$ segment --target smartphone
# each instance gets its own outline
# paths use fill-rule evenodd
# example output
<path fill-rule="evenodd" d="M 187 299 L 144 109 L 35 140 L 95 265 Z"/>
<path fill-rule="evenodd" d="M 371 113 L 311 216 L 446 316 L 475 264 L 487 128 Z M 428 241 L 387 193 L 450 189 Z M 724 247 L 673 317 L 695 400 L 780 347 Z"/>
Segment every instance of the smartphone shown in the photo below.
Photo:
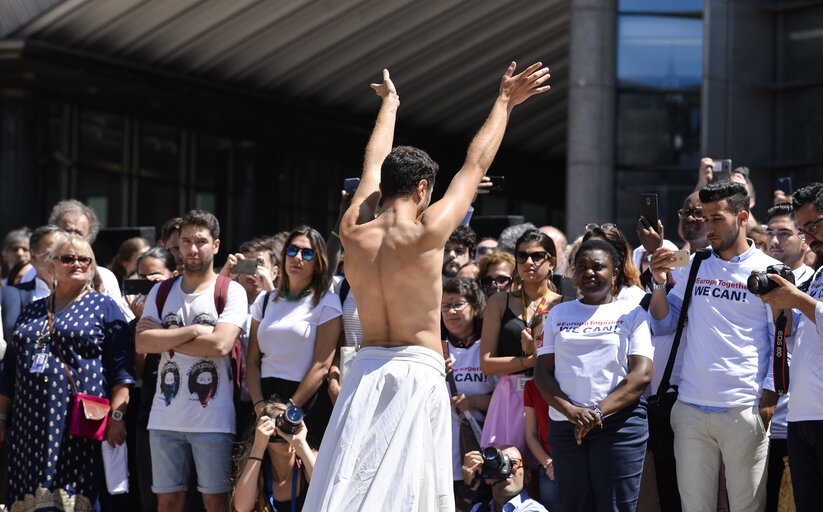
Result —
<path fill-rule="evenodd" d="M 713 160 L 714 167 L 713 168 L 713 181 L 728 181 L 730 178 L 732 170 L 732 159 L 720 159 L 718 160 Z"/>
<path fill-rule="evenodd" d="M 685 267 L 689 266 L 690 262 L 690 254 L 688 250 L 681 250 L 673 252 L 672 257 L 676 259 L 671 266 L 674 267 Z"/>
<path fill-rule="evenodd" d="M 791 196 L 793 192 L 792 181 L 791 177 L 782 177 L 778 179 L 778 189 L 784 192 L 787 196 Z"/>
<path fill-rule="evenodd" d="M 641 194 L 640 215 L 645 217 L 655 231 L 657 230 L 658 222 L 658 195 L 653 193 L 649 193 L 647 194 Z"/>
<path fill-rule="evenodd" d="M 344 181 L 344 191 L 348 194 L 352 194 L 356 191 L 359 186 L 361 179 L 359 178 L 346 178 Z"/>
<path fill-rule="evenodd" d="M 155 281 L 144 279 L 126 279 L 124 282 L 124 293 L 127 295 L 135 295 L 140 294 L 147 295 L 156 283 Z"/>
<path fill-rule="evenodd" d="M 262 261 L 258 257 L 253 259 L 245 259 L 240 261 L 232 267 L 231 273 L 236 274 L 248 274 L 252 275 L 256 273 L 257 269 L 257 266 L 262 265 Z"/>
<path fill-rule="evenodd" d="M 505 176 L 498 176 L 488 175 L 493 185 L 488 189 L 490 193 L 491 192 L 503 192 L 505 188 Z"/>

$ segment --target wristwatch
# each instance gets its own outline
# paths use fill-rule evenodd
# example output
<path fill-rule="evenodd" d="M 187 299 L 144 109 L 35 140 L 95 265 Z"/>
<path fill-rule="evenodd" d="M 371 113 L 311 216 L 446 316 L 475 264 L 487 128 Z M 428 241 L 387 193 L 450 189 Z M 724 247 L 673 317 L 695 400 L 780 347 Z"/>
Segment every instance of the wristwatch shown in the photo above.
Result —
<path fill-rule="evenodd" d="M 113 410 L 111 413 L 111 419 L 115 421 L 123 421 L 124 417 L 124 413 L 122 411 L 118 410 Z"/>
<path fill-rule="evenodd" d="M 652 291 L 662 289 L 666 290 L 665 289 L 667 284 L 664 280 L 664 283 L 660 284 L 658 284 L 653 281 L 652 282 Z"/>

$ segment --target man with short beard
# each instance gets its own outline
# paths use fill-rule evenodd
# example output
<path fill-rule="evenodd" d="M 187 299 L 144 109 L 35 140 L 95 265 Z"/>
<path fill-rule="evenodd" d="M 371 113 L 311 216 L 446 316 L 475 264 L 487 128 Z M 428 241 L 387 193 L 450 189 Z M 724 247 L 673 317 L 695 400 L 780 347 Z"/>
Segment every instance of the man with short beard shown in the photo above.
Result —
<path fill-rule="evenodd" d="M 679 223 L 678 226 L 678 233 L 681 238 L 687 244 L 683 248 L 689 250 L 692 255 L 697 250 L 708 246 L 709 243 L 706 237 L 706 233 L 703 214 L 703 207 L 699 197 L 699 192 L 694 192 L 685 198 L 682 209 L 678 210 Z"/>
<path fill-rule="evenodd" d="M 446 278 L 455 277 L 463 266 L 473 260 L 477 244 L 477 238 L 475 233 L 469 226 L 459 225 L 451 235 L 446 243 L 444 248 L 443 277 Z"/>
<path fill-rule="evenodd" d="M 765 500 L 765 472 L 768 449 L 767 429 L 777 400 L 771 380 L 767 376 L 775 330 L 773 312 L 760 298 L 748 291 L 746 283 L 753 270 L 761 271 L 779 262 L 759 251 L 745 235 L 745 228 L 749 218 L 747 189 L 744 185 L 729 181 L 710 184 L 699 190 L 707 238 L 713 249 L 712 255 L 701 264 L 696 278 L 684 331 L 688 341 L 682 348 L 684 359 L 678 399 L 671 412 L 678 483 L 683 509 L 704 512 L 715 511 L 717 506 L 718 475 L 721 461 L 725 464 L 730 510 L 762 510 Z M 673 251 L 660 247 L 653 254 L 650 265 L 655 284 L 649 309 L 655 334 L 666 334 L 675 330 L 683 300 L 687 278 L 679 278 L 670 293 L 666 293 L 667 272 L 672 271 Z"/>
<path fill-rule="evenodd" d="M 219 248 L 219 223 L 213 215 L 200 209 L 185 214 L 180 226 L 180 250 L 184 265 L 184 274 L 153 288 L 147 297 L 143 315 L 137 325 L 136 349 L 137 353 L 161 353 L 156 388 L 148 425 L 151 449 L 153 490 L 157 495 L 159 512 L 180 512 L 184 505 L 192 458 L 195 462 L 199 489 L 208 512 L 224 512 L 228 510 L 232 446 L 235 430 L 234 388 L 229 355 L 245 323 L 247 312 L 246 294 L 239 284 L 215 273 L 213 269 L 213 259 Z M 218 313 L 216 285 L 227 282 L 223 311 Z M 157 298 L 161 289 L 166 291 L 165 299 Z"/>

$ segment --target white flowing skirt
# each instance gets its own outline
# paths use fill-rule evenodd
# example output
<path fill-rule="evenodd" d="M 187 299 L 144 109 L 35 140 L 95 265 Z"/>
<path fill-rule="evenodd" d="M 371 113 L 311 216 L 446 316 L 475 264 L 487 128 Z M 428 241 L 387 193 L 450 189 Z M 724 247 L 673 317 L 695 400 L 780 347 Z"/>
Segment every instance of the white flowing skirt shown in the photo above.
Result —
<path fill-rule="evenodd" d="M 356 355 L 349 374 L 343 385 L 322 442 L 304 506 L 306 511 L 454 511 L 451 454 L 451 421 L 448 394 L 444 390 L 445 368 L 443 356 L 429 349 L 416 346 L 394 348 L 364 347 Z"/>

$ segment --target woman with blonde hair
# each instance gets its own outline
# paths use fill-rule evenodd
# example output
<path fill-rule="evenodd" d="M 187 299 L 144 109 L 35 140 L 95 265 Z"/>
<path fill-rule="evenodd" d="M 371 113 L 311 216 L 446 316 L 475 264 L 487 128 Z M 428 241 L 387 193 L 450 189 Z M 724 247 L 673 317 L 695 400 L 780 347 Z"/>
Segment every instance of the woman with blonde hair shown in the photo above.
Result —
<path fill-rule="evenodd" d="M 104 429 L 103 440 L 113 447 L 125 441 L 124 414 L 128 405 L 129 387 L 134 381 L 133 347 L 130 329 L 117 303 L 109 297 L 90 289 L 96 266 L 92 250 L 84 238 L 70 232 L 52 248 L 49 265 L 54 278 L 52 294 L 27 306 L 20 315 L 8 347 L 0 377 L 0 444 L 9 440 L 9 464 L 11 468 L 7 504 L 10 510 L 41 510 L 86 510 L 100 511 L 105 482 L 102 466 L 102 444 L 99 439 L 100 429 L 91 433 L 75 428 L 80 415 L 95 411 L 94 419 L 101 422 L 94 428 Z M 82 402 L 76 400 L 80 393 L 91 396 Z M 88 402 L 99 404 L 93 408 Z"/>

